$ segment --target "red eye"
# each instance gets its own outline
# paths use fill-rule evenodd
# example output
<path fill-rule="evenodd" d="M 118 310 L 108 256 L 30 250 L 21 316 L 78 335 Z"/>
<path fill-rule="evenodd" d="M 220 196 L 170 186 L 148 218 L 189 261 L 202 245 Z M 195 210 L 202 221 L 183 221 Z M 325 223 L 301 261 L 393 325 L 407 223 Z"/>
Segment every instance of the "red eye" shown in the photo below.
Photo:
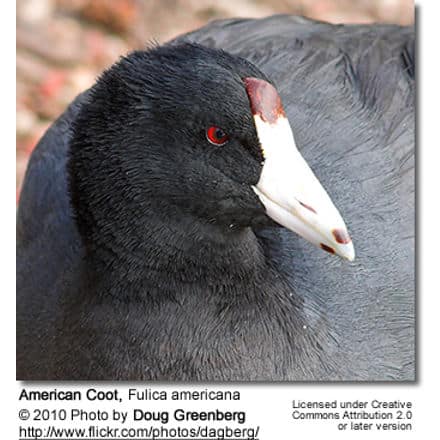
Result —
<path fill-rule="evenodd" d="M 215 145 L 223 145 L 229 140 L 229 136 L 220 128 L 216 126 L 210 126 L 206 131 L 206 135 L 209 142 Z"/>

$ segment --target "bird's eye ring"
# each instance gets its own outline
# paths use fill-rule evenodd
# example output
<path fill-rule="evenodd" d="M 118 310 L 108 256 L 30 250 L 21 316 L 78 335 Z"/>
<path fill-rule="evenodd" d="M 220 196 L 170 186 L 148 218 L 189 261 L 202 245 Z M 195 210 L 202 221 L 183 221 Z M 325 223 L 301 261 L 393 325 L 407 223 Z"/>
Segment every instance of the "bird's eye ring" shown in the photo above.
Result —
<path fill-rule="evenodd" d="M 211 126 L 207 128 L 206 132 L 206 136 L 209 142 L 212 144 L 219 146 L 226 144 L 228 142 L 229 138 L 228 134 L 223 131 L 220 127 L 216 126 Z"/>

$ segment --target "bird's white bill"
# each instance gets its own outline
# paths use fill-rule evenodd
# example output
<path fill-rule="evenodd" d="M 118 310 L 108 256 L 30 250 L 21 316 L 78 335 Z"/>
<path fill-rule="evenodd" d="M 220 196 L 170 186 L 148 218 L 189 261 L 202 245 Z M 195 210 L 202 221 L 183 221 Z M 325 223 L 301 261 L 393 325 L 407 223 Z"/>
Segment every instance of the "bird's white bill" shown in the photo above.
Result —
<path fill-rule="evenodd" d="M 297 233 L 307 240 L 329 252 L 337 254 L 351 261 L 355 258 L 354 248 L 346 227 L 344 221 L 328 195 L 296 147 L 291 128 L 287 119 L 284 115 L 280 115 L 275 122 L 271 123 L 263 120 L 259 114 L 254 114 L 254 118 L 258 136 L 262 147 L 265 160 L 259 181 L 253 189 L 265 207 L 267 215 L 283 226 Z"/>

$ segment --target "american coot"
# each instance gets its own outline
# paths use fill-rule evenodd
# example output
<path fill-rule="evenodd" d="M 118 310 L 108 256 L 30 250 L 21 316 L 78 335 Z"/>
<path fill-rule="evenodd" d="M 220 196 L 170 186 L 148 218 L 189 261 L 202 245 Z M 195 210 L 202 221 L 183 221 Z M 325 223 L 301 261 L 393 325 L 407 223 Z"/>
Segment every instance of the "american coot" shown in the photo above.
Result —
<path fill-rule="evenodd" d="M 79 96 L 45 134 L 31 158 L 21 196 L 17 225 L 17 379 L 317 380 L 414 380 L 414 29 L 388 25 L 335 26 L 290 16 L 275 16 L 260 20 L 230 20 L 216 22 L 164 45 L 132 53 L 107 70 L 90 90 Z M 345 220 L 356 248 L 356 259 L 351 262 L 322 251 L 319 247 L 353 260 L 353 246 L 338 210 Z"/>

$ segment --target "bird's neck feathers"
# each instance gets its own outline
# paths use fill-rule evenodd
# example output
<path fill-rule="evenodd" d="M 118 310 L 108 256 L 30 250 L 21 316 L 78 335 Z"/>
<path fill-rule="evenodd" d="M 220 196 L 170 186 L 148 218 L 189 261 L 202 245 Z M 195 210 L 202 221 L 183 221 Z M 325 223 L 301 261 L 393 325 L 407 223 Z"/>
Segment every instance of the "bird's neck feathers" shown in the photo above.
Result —
<path fill-rule="evenodd" d="M 330 374 L 337 370 L 334 359 L 326 358 L 326 352 L 334 353 L 336 340 L 313 300 L 304 301 L 276 268 L 271 256 L 271 251 L 278 241 L 276 233 L 264 239 L 250 228 L 222 231 L 212 225 L 201 225 L 187 217 L 178 220 L 174 218 L 150 220 L 142 238 L 112 236 L 112 249 L 102 246 L 86 258 L 89 276 L 85 277 L 90 288 L 80 289 L 89 297 L 94 291 L 92 302 L 111 304 L 112 310 L 124 311 L 133 306 L 144 325 L 145 340 L 150 340 L 157 330 L 153 322 L 162 321 L 169 327 L 169 335 L 179 334 L 178 347 L 189 347 L 197 341 L 207 354 L 237 367 L 240 380 L 268 377 L 299 380 L 323 373 Z M 226 381 L 228 371 L 203 371 L 204 377 L 221 377 Z M 162 330 L 157 337 L 167 339 Z M 259 353 L 256 358 L 254 350 L 257 345 Z M 244 358 L 251 364 L 243 366 Z"/>
<path fill-rule="evenodd" d="M 188 216 L 177 218 L 162 218 L 152 214 L 148 221 L 136 226 L 135 219 L 130 225 L 129 231 L 112 231 L 110 236 L 101 236 L 98 242 L 88 247 L 87 266 L 94 285 L 99 285 L 100 292 L 109 292 L 117 296 L 157 296 L 162 297 L 167 294 L 173 297 L 183 284 L 189 289 L 204 286 L 208 286 L 214 290 L 221 288 L 232 292 L 244 286 L 264 281 L 272 269 L 266 258 L 262 244 L 251 228 L 230 229 L 208 224 L 203 224 Z"/>

